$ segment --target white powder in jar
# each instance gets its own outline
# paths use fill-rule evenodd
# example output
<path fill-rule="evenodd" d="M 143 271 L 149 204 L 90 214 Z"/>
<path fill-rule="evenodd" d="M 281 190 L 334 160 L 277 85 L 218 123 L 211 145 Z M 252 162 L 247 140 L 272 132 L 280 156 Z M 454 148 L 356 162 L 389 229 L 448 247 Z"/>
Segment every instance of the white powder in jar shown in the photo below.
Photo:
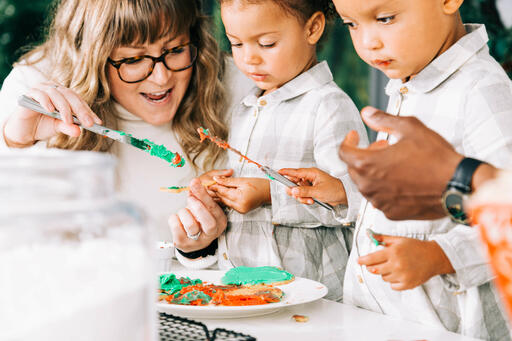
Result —
<path fill-rule="evenodd" d="M 28 244 L 5 250 L 0 250 L 0 339 L 17 340 L 133 340 L 151 340 L 154 317 L 151 310 L 153 289 L 151 263 L 148 251 L 140 241 L 105 239 L 100 238 L 71 242 Z"/>

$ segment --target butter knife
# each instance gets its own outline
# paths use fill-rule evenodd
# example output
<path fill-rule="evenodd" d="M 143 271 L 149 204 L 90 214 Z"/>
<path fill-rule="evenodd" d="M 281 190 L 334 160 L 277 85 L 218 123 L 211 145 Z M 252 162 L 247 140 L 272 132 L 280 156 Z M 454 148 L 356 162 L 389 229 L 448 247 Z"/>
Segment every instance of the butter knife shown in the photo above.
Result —
<path fill-rule="evenodd" d="M 299 186 L 287 178 L 271 168 L 266 166 L 262 166 L 260 169 L 264 172 L 266 176 L 281 183 L 282 184 L 288 187 L 295 187 Z M 332 211 L 333 207 L 327 203 L 318 200 L 313 198 L 313 201 L 319 205 L 327 209 Z"/>
<path fill-rule="evenodd" d="M 149 153 L 151 155 L 156 156 L 172 164 L 173 166 L 180 167 L 184 165 L 184 161 L 178 153 L 174 153 L 168 150 L 162 145 L 158 145 L 146 139 L 138 139 L 126 133 L 108 128 L 94 123 L 91 127 L 82 126 L 77 118 L 73 116 L 73 123 L 84 129 L 122 143 L 128 144 L 134 147 Z M 51 112 L 45 110 L 37 101 L 27 96 L 21 95 L 18 100 L 19 105 L 34 111 L 56 119 L 62 120 L 61 116 L 57 111 Z"/>

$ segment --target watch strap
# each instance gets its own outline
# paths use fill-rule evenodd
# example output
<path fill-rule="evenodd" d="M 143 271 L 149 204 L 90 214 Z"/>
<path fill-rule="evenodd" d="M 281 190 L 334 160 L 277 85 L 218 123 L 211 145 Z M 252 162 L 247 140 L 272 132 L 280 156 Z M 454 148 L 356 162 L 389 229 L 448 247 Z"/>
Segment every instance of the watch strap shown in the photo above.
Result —
<path fill-rule="evenodd" d="M 210 255 L 215 255 L 216 251 L 218 247 L 218 241 L 216 238 L 210 245 L 205 248 L 195 251 L 189 252 L 185 252 L 177 248 L 175 250 L 183 256 L 189 259 L 195 259 L 203 257 L 206 257 Z"/>
<path fill-rule="evenodd" d="M 479 165 L 486 162 L 472 158 L 465 158 L 460 161 L 457 167 L 452 178 L 447 185 L 447 189 L 451 188 L 455 188 L 465 194 L 468 194 L 472 192 L 471 184 L 473 175 L 475 171 Z"/>

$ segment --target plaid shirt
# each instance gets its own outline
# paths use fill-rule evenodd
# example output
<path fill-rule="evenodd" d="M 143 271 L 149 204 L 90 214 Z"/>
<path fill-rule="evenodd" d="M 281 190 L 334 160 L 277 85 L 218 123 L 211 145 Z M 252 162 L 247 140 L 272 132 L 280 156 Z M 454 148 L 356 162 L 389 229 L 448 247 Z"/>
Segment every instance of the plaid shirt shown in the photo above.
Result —
<path fill-rule="evenodd" d="M 488 267 L 476 229 L 454 223 L 448 218 L 431 221 L 391 221 L 364 200 L 356 227 L 353 250 L 348 263 L 344 286 L 344 301 L 374 311 L 444 328 L 473 337 L 497 340 L 510 340 L 505 317 L 500 310 L 498 297 L 492 283 L 493 276 Z M 488 39 L 484 25 L 466 25 L 467 34 L 407 83 L 403 83 L 399 80 L 391 80 L 385 90 L 390 97 L 388 112 L 402 116 L 415 116 L 451 143 L 459 153 L 486 161 L 500 167 L 508 164 L 512 158 L 512 88 L 510 80 L 500 66 L 489 54 L 486 44 Z M 383 246 L 374 246 L 366 235 L 367 227 L 383 234 L 437 241 L 457 273 L 433 277 L 424 284 L 411 290 L 395 291 L 377 275 L 373 275 L 357 264 L 357 257 L 374 252 Z M 387 138 L 387 134 L 379 134 L 379 139 Z M 390 143 L 397 141 L 390 137 Z"/>
<path fill-rule="evenodd" d="M 260 89 L 255 88 L 233 112 L 229 143 L 253 160 L 277 170 L 283 168 L 317 167 L 340 179 L 346 190 L 349 204 L 348 208 L 336 207 L 344 222 L 355 221 L 362 198 L 349 178 L 346 165 L 338 158 L 338 147 L 349 130 L 357 130 L 364 142 L 367 134 L 357 109 L 351 100 L 333 81 L 332 75 L 326 62 L 321 62 L 270 94 L 259 97 Z M 331 212 L 315 204 L 310 206 L 301 204 L 286 194 L 285 187 L 279 183 L 270 181 L 272 204 L 258 208 L 246 214 L 240 214 L 233 210 L 228 213 L 228 227 L 225 234 L 219 238 L 219 267 L 223 269 L 241 265 L 252 266 L 274 265 L 281 267 L 295 275 L 320 281 L 329 287 L 329 298 L 337 300 L 342 299 L 342 287 L 349 248 L 347 244 L 352 238 L 351 230 L 344 228 Z M 254 177 L 265 178 L 264 174 L 255 166 L 243 161 L 233 153 L 229 153 L 228 167 L 234 169 L 235 177 Z"/>

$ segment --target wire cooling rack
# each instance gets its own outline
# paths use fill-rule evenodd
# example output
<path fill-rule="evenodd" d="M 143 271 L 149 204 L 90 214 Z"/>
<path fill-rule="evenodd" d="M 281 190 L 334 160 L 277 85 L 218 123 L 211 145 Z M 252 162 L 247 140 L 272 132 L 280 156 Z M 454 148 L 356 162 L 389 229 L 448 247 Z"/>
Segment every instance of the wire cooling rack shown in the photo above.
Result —
<path fill-rule="evenodd" d="M 159 341 L 166 341 L 215 341 L 257 341 L 254 337 L 233 331 L 220 328 L 210 331 L 208 329 L 203 323 L 191 320 L 181 317 L 164 313 L 159 313 Z"/>

